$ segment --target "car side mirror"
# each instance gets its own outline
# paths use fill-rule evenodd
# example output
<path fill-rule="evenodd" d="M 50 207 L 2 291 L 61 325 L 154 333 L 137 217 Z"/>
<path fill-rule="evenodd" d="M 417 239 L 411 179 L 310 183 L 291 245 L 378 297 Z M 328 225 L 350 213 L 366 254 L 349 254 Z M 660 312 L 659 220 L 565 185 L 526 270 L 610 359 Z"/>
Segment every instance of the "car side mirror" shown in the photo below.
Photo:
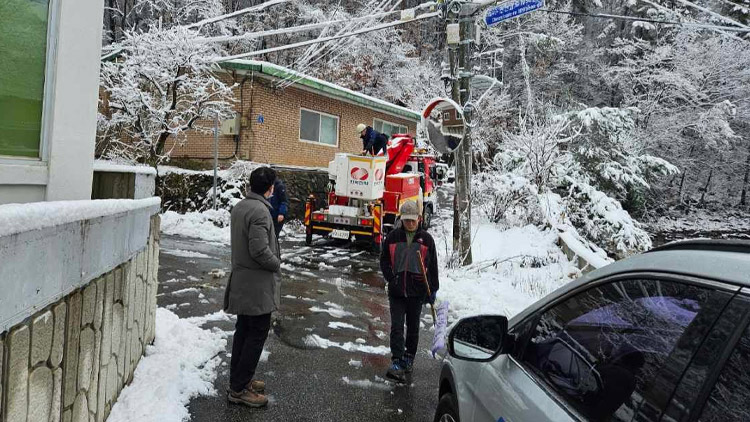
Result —
<path fill-rule="evenodd" d="M 508 320 L 505 316 L 493 315 L 484 315 L 467 318 L 459 321 L 449 334 L 448 343 L 448 350 L 450 355 L 458 359 L 464 360 L 485 362 L 493 359 L 503 350 L 503 346 L 507 343 Z"/>

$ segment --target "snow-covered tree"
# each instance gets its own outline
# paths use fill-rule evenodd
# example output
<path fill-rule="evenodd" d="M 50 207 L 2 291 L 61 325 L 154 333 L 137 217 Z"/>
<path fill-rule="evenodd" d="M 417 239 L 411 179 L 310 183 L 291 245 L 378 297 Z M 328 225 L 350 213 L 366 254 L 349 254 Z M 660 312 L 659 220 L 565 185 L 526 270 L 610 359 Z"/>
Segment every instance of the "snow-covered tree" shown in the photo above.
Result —
<path fill-rule="evenodd" d="M 214 75 L 215 66 L 212 61 L 217 51 L 209 44 L 195 42 L 198 36 L 196 31 L 177 26 L 171 29 L 150 28 L 148 32 L 133 31 L 125 33 L 125 40 L 115 46 L 122 51 L 116 60 L 101 63 L 101 88 L 104 94 L 103 112 L 99 120 L 99 139 L 107 156 L 146 162 L 155 165 L 167 159 L 170 151 L 165 149 L 168 139 L 173 138 L 176 143 L 184 142 L 184 132 L 191 129 L 208 132 L 212 130 L 214 117 L 228 118 L 233 115 L 233 101 L 232 87 L 225 84 Z"/>

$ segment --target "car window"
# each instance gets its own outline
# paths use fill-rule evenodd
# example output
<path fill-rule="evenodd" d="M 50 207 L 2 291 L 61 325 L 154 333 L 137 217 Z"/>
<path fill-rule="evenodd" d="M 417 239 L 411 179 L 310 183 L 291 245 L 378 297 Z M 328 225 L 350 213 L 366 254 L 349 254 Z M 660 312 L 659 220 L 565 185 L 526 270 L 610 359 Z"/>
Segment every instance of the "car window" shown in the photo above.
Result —
<path fill-rule="evenodd" d="M 717 327 L 723 327 L 724 322 L 737 316 L 735 313 L 736 305 L 725 311 L 734 293 L 723 291 L 714 291 L 706 302 L 702 304 L 700 313 L 693 320 L 683 336 L 679 339 L 670 355 L 665 361 L 657 377 L 648 390 L 641 395 L 641 402 L 634 422 L 659 421 L 663 411 L 672 399 L 675 388 L 682 378 L 681 390 L 675 393 L 675 397 L 683 397 L 682 402 L 691 400 L 684 398 L 683 394 L 694 394 L 693 387 L 688 387 L 683 376 L 685 369 L 691 361 L 695 364 L 697 360 L 693 357 L 700 346 L 702 354 L 712 354 L 709 350 L 718 348 L 722 338 L 726 340 L 725 330 L 717 330 Z M 720 314 L 722 318 L 715 328 L 714 324 Z"/>
<path fill-rule="evenodd" d="M 702 387 L 707 379 L 716 369 L 719 359 L 731 337 L 737 330 L 738 321 L 743 321 L 746 315 L 750 310 L 750 299 L 738 295 L 726 308 L 703 342 L 700 348 L 692 359 L 688 368 L 685 372 L 679 385 L 671 399 L 662 421 L 676 421 L 685 420 L 691 413 L 693 407 L 699 399 Z M 735 420 L 747 420 L 750 414 L 746 412 L 745 417 Z M 746 366 L 743 371 L 743 375 L 750 367 Z M 750 395 L 745 398 L 750 400 Z M 732 420 L 723 418 L 721 420 Z M 745 389 L 749 390 L 746 384 Z"/>
<path fill-rule="evenodd" d="M 522 361 L 579 412 L 589 419 L 627 421 L 632 420 L 646 393 L 685 332 L 703 311 L 714 290 L 671 281 L 639 279 L 614 282 L 595 287 L 571 297 L 542 314 L 523 353 Z"/>
<path fill-rule="evenodd" d="M 722 370 L 701 414 L 699 421 L 704 422 L 719 422 L 746 421 L 750 420 L 750 379 L 748 375 L 750 371 L 750 326 L 748 326 Z"/>

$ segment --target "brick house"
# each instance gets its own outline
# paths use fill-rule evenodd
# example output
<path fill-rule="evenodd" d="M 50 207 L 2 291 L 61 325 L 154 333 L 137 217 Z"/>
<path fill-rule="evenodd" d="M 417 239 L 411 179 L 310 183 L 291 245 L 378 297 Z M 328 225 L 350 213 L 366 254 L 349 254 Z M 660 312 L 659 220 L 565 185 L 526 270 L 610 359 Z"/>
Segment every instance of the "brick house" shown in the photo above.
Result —
<path fill-rule="evenodd" d="M 325 167 L 335 154 L 341 152 L 358 153 L 363 149 L 356 127 L 360 122 L 372 126 L 377 130 L 389 134 L 406 132 L 415 135 L 420 113 L 267 62 L 243 60 L 234 60 L 222 63 L 221 77 L 226 83 L 235 84 L 236 109 L 238 116 L 237 135 L 219 135 L 219 158 L 224 159 L 234 158 L 279 165 Z M 167 149 L 174 147 L 172 154 L 173 158 L 211 159 L 213 155 L 214 135 L 190 131 L 183 146 L 168 142 Z"/>

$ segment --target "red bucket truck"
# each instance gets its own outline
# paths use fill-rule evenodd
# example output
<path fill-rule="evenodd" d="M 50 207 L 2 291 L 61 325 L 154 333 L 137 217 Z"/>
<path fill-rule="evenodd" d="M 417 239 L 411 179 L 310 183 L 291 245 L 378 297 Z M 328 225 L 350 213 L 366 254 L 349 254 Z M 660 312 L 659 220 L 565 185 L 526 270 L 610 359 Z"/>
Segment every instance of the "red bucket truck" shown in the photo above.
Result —
<path fill-rule="evenodd" d="M 340 153 L 329 164 L 328 172 L 330 181 L 327 208 L 316 209 L 314 195 L 308 198 L 305 211 L 306 243 L 310 245 L 315 234 L 343 240 L 369 240 L 377 250 L 385 236 L 395 226 L 401 204 L 408 200 L 416 200 L 422 211 L 424 227 L 429 228 L 436 208 L 436 160 L 434 156 L 415 150 L 415 142 L 411 136 L 398 134 L 392 137 L 388 144 L 386 156 L 369 157 Z"/>

